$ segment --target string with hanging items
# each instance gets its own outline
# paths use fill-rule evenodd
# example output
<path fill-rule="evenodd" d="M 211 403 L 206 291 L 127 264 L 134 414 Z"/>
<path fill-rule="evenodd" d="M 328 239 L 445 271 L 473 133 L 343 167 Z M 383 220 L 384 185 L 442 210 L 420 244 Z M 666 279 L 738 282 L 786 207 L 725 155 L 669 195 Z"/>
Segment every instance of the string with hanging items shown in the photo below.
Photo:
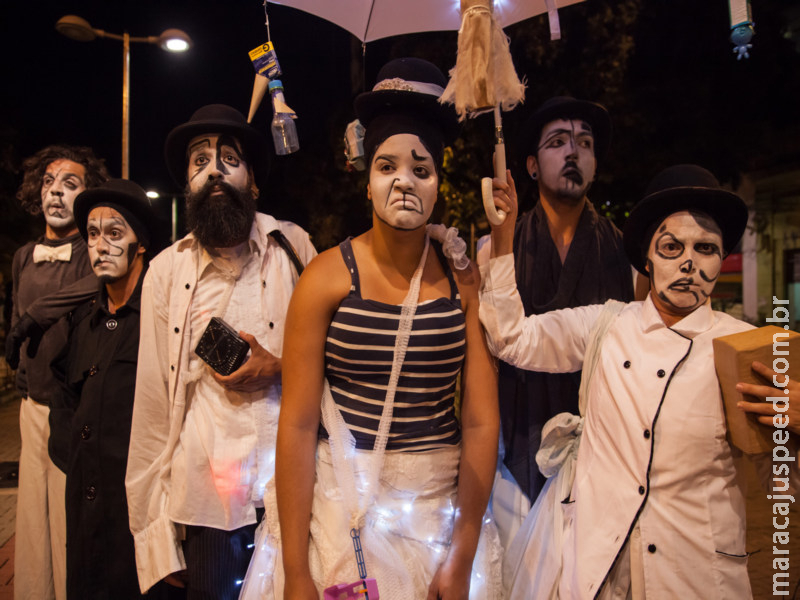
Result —
<path fill-rule="evenodd" d="M 271 39 L 270 23 L 267 8 L 267 0 L 263 0 L 263 4 L 267 41 L 249 52 L 249 57 L 254 67 L 256 73 L 247 122 L 251 123 L 256 112 L 262 101 L 267 89 L 271 96 L 274 112 L 271 124 L 271 132 L 276 154 L 283 155 L 293 153 L 299 149 L 299 143 L 296 128 L 294 121 L 297 117 L 296 113 L 286 104 L 284 97 L 284 86 L 280 78 L 283 74 L 279 65 L 274 45 Z"/>
<path fill-rule="evenodd" d="M 751 40 L 755 33 L 752 19 L 751 8 L 749 0 L 729 0 L 730 25 L 731 29 L 730 41 L 735 45 L 733 51 L 737 56 L 737 60 L 744 58 L 749 58 L 749 51 L 752 47 Z"/>

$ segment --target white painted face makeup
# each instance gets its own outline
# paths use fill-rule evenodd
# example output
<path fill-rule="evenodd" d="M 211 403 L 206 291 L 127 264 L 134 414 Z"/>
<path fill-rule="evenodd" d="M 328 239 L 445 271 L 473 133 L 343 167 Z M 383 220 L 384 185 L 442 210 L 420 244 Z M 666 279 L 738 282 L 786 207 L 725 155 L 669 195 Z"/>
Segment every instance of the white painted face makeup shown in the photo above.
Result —
<path fill-rule="evenodd" d="M 117 281 L 126 275 L 130 269 L 137 254 L 143 253 L 144 249 L 139 246 L 137 236 L 122 215 L 116 210 L 107 206 L 97 206 L 90 211 L 87 220 L 87 237 L 88 253 L 94 273 L 102 282 L 107 283 Z"/>
<path fill-rule="evenodd" d="M 540 190 L 548 197 L 559 197 L 576 201 L 583 198 L 594 179 L 597 165 L 594 152 L 594 138 L 590 125 L 581 119 L 559 119 L 546 124 L 542 130 L 536 156 L 528 158 L 528 170 L 536 172 Z"/>
<path fill-rule="evenodd" d="M 711 294 L 721 271 L 723 244 L 720 229 L 710 217 L 700 214 L 681 211 L 666 218 L 655 231 L 647 254 L 647 264 L 650 276 L 653 301 L 670 312 L 678 314 L 688 314 L 703 304 Z"/>
<path fill-rule="evenodd" d="M 238 140 L 228 134 L 205 134 L 193 138 L 188 144 L 188 155 L 187 178 L 190 191 L 197 194 L 209 180 L 213 178 L 226 183 L 239 190 L 245 190 L 250 186 L 249 167 L 243 157 L 241 146 Z M 212 191 L 211 198 L 216 194 Z"/>
<path fill-rule="evenodd" d="M 386 139 L 377 149 L 371 164 L 368 191 L 372 200 L 374 211 L 379 219 L 394 228 L 404 230 L 414 230 L 426 224 L 433 210 L 438 194 L 438 177 L 432 156 L 415 134 L 396 134 Z"/>
<path fill-rule="evenodd" d="M 47 225 L 54 230 L 63 230 L 74 226 L 73 206 L 75 198 L 85 189 L 85 179 L 86 171 L 83 165 L 67 159 L 58 159 L 47 165 L 42 181 L 41 190 L 42 209 Z"/>

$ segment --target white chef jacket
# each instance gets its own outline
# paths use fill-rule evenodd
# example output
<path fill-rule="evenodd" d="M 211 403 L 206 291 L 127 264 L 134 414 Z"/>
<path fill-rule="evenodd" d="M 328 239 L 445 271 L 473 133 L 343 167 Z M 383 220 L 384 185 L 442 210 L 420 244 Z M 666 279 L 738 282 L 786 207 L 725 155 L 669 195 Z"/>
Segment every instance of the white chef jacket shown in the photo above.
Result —
<path fill-rule="evenodd" d="M 141 308 L 141 332 L 134 406 L 126 483 L 131 529 L 134 536 L 137 567 L 142 593 L 170 573 L 186 568 L 180 541 L 183 537 L 183 526 L 171 518 L 170 511 L 180 511 L 170 497 L 186 497 L 186 489 L 173 489 L 172 471 L 174 454 L 179 442 L 194 387 L 189 365 L 193 352 L 192 303 L 199 280 L 208 270 L 208 255 L 191 233 L 154 258 L 143 282 Z M 268 215 L 257 213 L 250 233 L 251 247 L 261 262 L 260 313 L 269 323 L 264 337 L 257 341 L 275 356 L 281 357 L 286 310 L 298 275 L 286 252 L 267 234 L 277 228 L 285 235 L 297 252 L 303 264 L 307 264 L 316 253 L 305 230 L 292 223 L 277 220 Z M 198 513 L 195 522 L 230 530 L 256 522 L 254 506 L 233 516 L 224 501 L 195 502 L 192 510 Z M 202 457 L 198 461 L 185 460 L 181 463 L 197 470 L 197 478 L 208 478 L 208 462 Z M 280 395 L 280 386 L 269 386 L 265 394 Z M 190 481 L 193 473 L 185 473 L 180 481 Z"/>
<path fill-rule="evenodd" d="M 561 598 L 596 598 L 637 522 L 641 532 L 640 556 L 644 577 L 645 596 L 649 598 L 751 598 L 745 543 L 745 504 L 728 442 L 722 401 L 713 361 L 712 339 L 753 328 L 723 313 L 712 311 L 708 302 L 668 329 L 649 297 L 643 302 L 630 303 L 619 313 L 608 330 L 588 392 L 587 408 L 572 490 L 564 505 L 566 523 L 559 594 Z M 520 368 L 551 372 L 579 371 L 588 340 L 603 306 L 595 305 L 525 317 L 515 283 L 513 258 L 511 254 L 490 260 L 483 268 L 480 313 L 493 354 Z"/>

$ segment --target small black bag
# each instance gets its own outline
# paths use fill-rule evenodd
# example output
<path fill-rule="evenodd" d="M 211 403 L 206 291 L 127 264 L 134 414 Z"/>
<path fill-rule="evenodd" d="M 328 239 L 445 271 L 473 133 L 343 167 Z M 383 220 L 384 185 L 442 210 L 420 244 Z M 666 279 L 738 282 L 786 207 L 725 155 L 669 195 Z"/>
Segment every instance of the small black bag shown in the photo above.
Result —
<path fill-rule="evenodd" d="M 195 349 L 196 354 L 213 368 L 217 372 L 223 375 L 229 375 L 240 367 L 244 361 L 249 349 L 249 344 L 242 339 L 231 327 L 220 318 L 212 317 L 206 329 L 202 335 Z"/>

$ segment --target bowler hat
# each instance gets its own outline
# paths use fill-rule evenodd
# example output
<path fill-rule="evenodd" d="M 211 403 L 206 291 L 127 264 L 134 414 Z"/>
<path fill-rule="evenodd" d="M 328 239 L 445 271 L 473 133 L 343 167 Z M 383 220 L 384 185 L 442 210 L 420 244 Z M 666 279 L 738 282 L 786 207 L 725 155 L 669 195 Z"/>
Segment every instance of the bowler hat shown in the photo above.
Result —
<path fill-rule="evenodd" d="M 440 104 L 439 99 L 447 84 L 447 79 L 437 66 L 424 59 L 408 57 L 391 60 L 381 68 L 377 76 L 377 82 L 371 91 L 362 93 L 355 99 L 354 106 L 357 117 L 366 128 L 375 116 L 391 112 L 410 113 L 421 118 L 427 118 L 443 130 L 445 144 L 452 142 L 458 134 L 458 123 L 456 114 L 452 106 Z"/>
<path fill-rule="evenodd" d="M 187 156 L 187 145 L 194 137 L 204 134 L 228 134 L 236 138 L 242 145 L 247 163 L 253 170 L 257 185 L 264 184 L 269 171 L 270 155 L 266 137 L 247 123 L 245 118 L 238 110 L 223 104 L 211 104 L 200 108 L 194 113 L 188 122 L 177 126 L 168 134 L 164 149 L 167 166 L 174 180 L 181 186 L 186 184 Z"/>
<path fill-rule="evenodd" d="M 560 119 L 580 119 L 586 122 L 591 126 L 594 139 L 594 152 L 596 160 L 602 160 L 606 155 L 610 146 L 612 127 L 610 117 L 606 109 L 602 105 L 592 102 L 581 100 L 566 96 L 556 96 L 547 100 L 528 117 L 522 128 L 522 142 L 519 146 L 522 148 L 521 163 L 525 164 L 528 156 L 535 155 L 538 149 L 542 130 L 550 122 Z"/>
<path fill-rule="evenodd" d="M 137 184 L 132 181 L 123 179 L 110 179 L 99 186 L 81 192 L 75 199 L 73 210 L 75 222 L 82 237 L 88 240 L 87 227 L 88 215 L 95 206 L 108 206 L 114 208 L 124 217 L 128 224 L 134 231 L 140 244 L 153 253 L 160 249 L 162 238 L 157 216 L 145 191 Z"/>
<path fill-rule="evenodd" d="M 745 229 L 748 218 L 747 206 L 737 194 L 722 189 L 717 179 L 707 170 L 696 165 L 683 164 L 669 167 L 655 176 L 650 183 L 643 199 L 634 207 L 624 226 L 623 242 L 626 253 L 632 265 L 641 273 L 647 275 L 645 267 L 645 255 L 651 240 L 653 229 L 670 215 L 685 210 L 707 213 L 716 223 L 722 232 L 723 248 L 726 255 L 735 248 Z"/>

